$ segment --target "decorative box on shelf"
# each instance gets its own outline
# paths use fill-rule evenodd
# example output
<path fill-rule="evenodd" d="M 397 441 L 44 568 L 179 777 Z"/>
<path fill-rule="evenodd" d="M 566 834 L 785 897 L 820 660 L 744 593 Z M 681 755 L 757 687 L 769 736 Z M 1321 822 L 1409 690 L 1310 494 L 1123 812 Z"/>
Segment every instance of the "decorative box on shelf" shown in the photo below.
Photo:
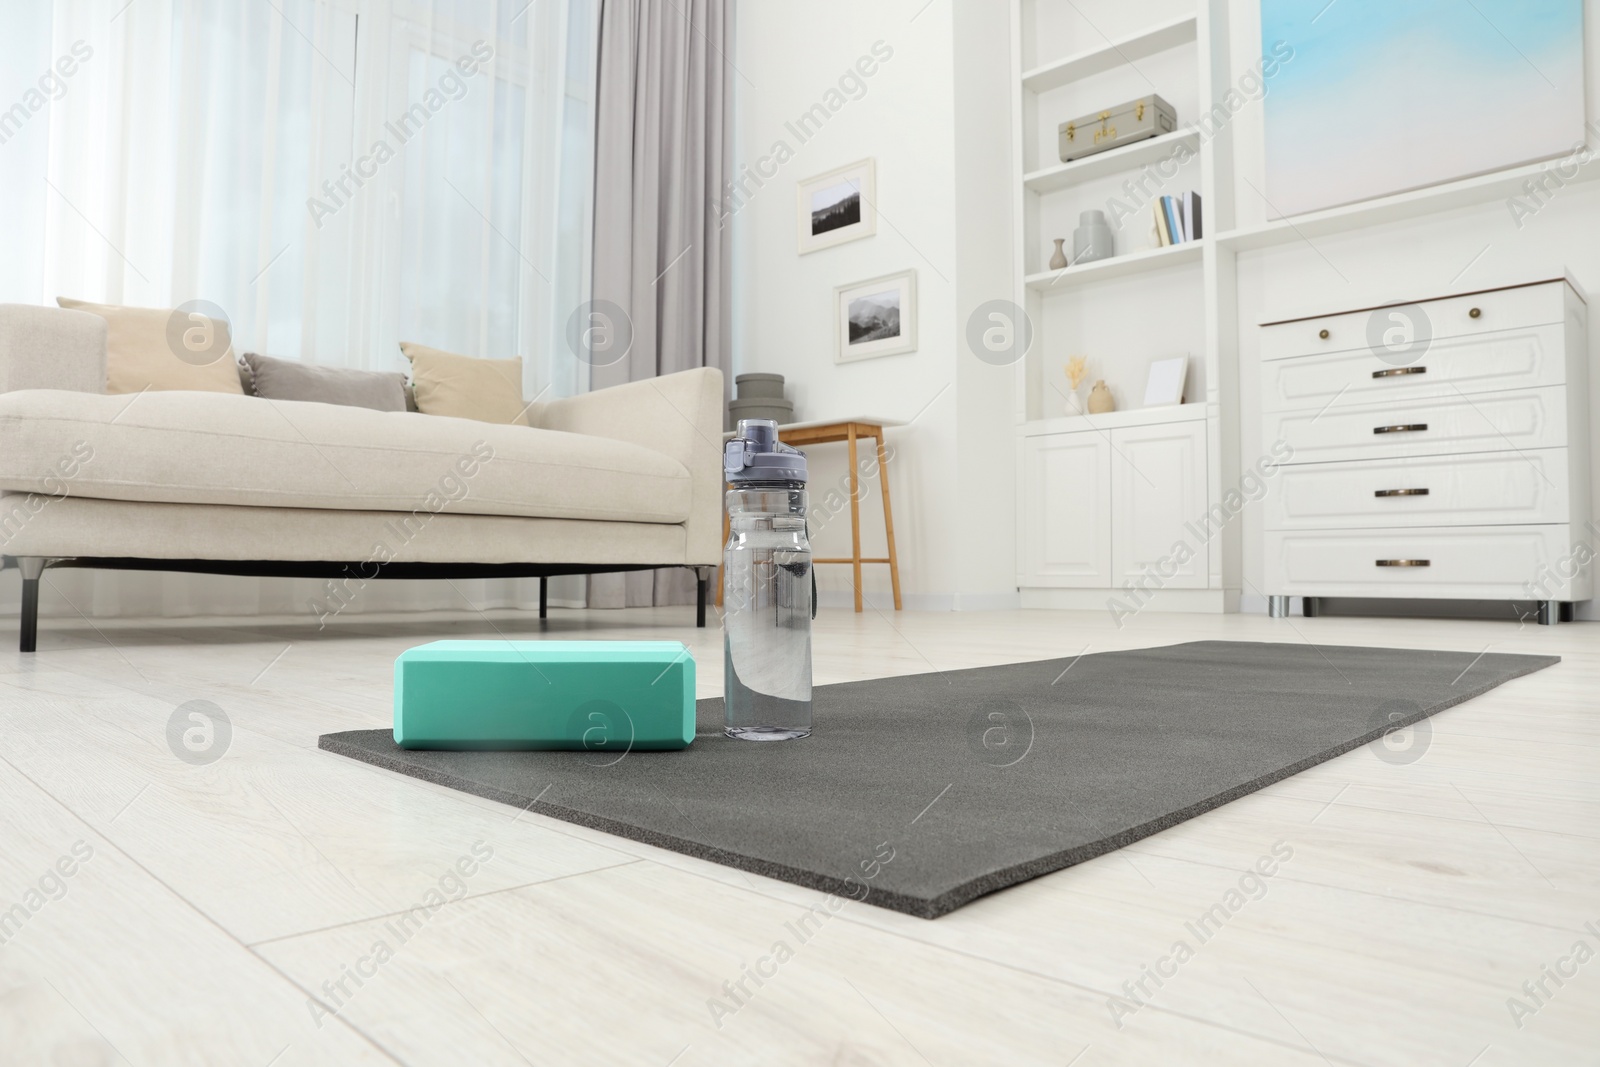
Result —
<path fill-rule="evenodd" d="M 1264 505 L 1264 583 L 1272 615 L 1287 614 L 1289 596 L 1302 596 L 1306 615 L 1316 615 L 1324 597 L 1536 601 L 1540 623 L 1556 623 L 1561 605 L 1593 597 L 1590 559 L 1573 548 L 1591 537 L 1586 317 L 1585 301 L 1567 279 L 1553 280 L 1444 298 L 1263 324 L 1261 338 L 1262 443 L 1279 442 L 1289 454 Z"/>
<path fill-rule="evenodd" d="M 1172 132 L 1176 127 L 1176 110 L 1158 95 L 1150 95 L 1060 124 L 1058 128 L 1059 158 L 1063 163 Z"/>

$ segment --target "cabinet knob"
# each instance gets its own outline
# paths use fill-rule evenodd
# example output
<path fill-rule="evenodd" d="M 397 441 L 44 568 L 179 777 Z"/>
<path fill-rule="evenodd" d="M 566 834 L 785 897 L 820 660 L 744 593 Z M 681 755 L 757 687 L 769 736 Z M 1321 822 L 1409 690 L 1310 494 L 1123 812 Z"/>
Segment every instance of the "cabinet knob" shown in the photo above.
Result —
<path fill-rule="evenodd" d="M 1378 567 L 1427 567 L 1431 565 L 1431 561 L 1426 559 L 1379 559 L 1374 562 Z"/>
<path fill-rule="evenodd" d="M 1477 307 L 1472 307 L 1469 312 L 1469 318 L 1477 319 L 1481 317 L 1481 309 Z"/>
<path fill-rule="evenodd" d="M 1372 372 L 1372 378 L 1377 379 L 1426 373 L 1426 366 L 1407 366 Z"/>
<path fill-rule="evenodd" d="M 1328 329 L 1324 328 L 1319 331 L 1319 338 L 1323 339 L 1325 340 L 1329 338 L 1330 334 Z"/>
<path fill-rule="evenodd" d="M 1428 429 L 1428 423 L 1418 423 L 1414 424 L 1403 424 L 1375 427 L 1372 432 L 1378 435 L 1395 433 L 1414 432 L 1422 432 Z"/>
<path fill-rule="evenodd" d="M 1378 490 L 1374 492 L 1374 496 L 1378 498 L 1418 496 L 1430 496 L 1430 489 L 1425 488 L 1411 488 Z"/>

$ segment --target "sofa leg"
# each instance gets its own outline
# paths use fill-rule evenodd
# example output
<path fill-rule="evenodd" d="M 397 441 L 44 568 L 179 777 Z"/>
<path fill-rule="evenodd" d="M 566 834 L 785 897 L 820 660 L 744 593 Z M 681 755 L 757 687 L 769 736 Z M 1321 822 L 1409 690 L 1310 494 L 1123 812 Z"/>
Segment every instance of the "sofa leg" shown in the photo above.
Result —
<path fill-rule="evenodd" d="M 541 576 L 539 579 L 539 619 L 547 619 L 548 605 L 548 590 L 547 585 L 548 581 L 547 577 Z"/>
<path fill-rule="evenodd" d="M 697 628 L 704 628 L 706 624 L 706 608 L 708 588 L 708 580 L 701 569 L 696 568 L 696 575 L 697 592 L 696 623 Z"/>
<path fill-rule="evenodd" d="M 39 585 L 46 562 L 43 557 L 19 557 L 17 561 L 22 577 L 22 586 L 19 651 L 25 653 L 36 652 Z"/>

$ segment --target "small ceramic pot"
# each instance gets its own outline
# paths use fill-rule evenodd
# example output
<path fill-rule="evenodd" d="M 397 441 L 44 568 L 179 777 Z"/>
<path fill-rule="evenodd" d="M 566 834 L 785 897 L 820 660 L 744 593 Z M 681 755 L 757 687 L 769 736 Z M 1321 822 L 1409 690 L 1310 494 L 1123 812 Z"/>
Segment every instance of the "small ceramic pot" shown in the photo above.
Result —
<path fill-rule="evenodd" d="M 1093 414 L 1101 414 L 1110 412 L 1115 410 L 1115 401 L 1103 379 L 1096 381 L 1088 400 L 1088 413 Z"/>
<path fill-rule="evenodd" d="M 1048 266 L 1050 270 L 1060 270 L 1068 266 L 1068 260 L 1063 249 L 1065 238 L 1054 239 L 1054 252 L 1049 261 Z"/>

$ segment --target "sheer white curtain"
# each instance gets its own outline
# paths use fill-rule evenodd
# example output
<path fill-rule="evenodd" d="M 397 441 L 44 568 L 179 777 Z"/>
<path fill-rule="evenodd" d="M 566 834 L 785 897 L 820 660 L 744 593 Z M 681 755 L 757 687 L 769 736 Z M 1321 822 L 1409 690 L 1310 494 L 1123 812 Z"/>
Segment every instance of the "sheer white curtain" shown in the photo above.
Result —
<path fill-rule="evenodd" d="M 147 307 L 207 299 L 228 313 L 236 349 L 359 369 L 405 369 L 397 341 L 412 340 L 471 355 L 524 358 L 526 397 L 570 395 L 587 387 L 581 365 L 565 348 L 566 317 L 586 298 L 592 194 L 592 108 L 597 0 L 60 0 L 8 7 L 0 42 L 0 110 L 0 139 L 0 200 L 16 239 L 0 261 L 0 301 L 50 304 L 60 295 Z M 59 572 L 51 581 L 81 609 L 93 614 L 301 612 L 315 582 Z M 500 580 L 460 583 L 374 583 L 351 611 L 463 606 L 461 591 L 480 606 L 534 603 L 532 583 Z"/>

